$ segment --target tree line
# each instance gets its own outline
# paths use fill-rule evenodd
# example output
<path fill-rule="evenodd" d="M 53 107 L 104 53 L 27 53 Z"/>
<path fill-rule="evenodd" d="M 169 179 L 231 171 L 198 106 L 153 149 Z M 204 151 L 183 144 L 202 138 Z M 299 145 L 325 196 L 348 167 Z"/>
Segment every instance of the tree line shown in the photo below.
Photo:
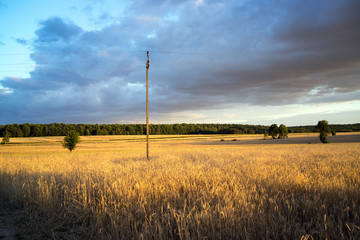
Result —
<path fill-rule="evenodd" d="M 71 131 L 76 131 L 80 136 L 93 135 L 146 135 L 146 124 L 68 124 L 62 123 L 40 124 L 32 124 L 26 123 L 24 124 L 16 124 L 0 125 L 0 137 L 4 137 L 6 133 L 11 137 L 29 137 L 52 136 L 66 136 Z M 260 125 L 230 124 L 189 124 L 184 123 L 180 124 L 150 124 L 150 135 L 166 135 L 199 134 L 263 134 L 269 132 L 270 126 Z M 329 125 L 332 130 L 338 132 L 351 132 L 360 131 L 360 124 L 348 124 L 338 125 Z M 317 132 L 316 126 L 299 126 L 295 127 L 287 127 L 288 133 L 304 133 Z"/>

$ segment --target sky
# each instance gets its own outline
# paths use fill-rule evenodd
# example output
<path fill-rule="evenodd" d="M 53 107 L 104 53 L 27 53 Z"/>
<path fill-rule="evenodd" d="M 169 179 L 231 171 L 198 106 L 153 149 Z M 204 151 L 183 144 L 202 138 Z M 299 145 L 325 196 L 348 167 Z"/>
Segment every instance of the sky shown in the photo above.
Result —
<path fill-rule="evenodd" d="M 0 0 L 0 124 L 29 123 L 145 123 L 146 69 L 146 51 L 150 51 L 149 86 L 149 99 L 150 123 L 229 123 L 269 125 L 275 123 L 289 126 L 314 125 L 320 120 L 326 119 L 331 124 L 360 123 L 360 4 L 358 0 L 335 1 L 331 0 L 165 0 L 65 0 L 59 1 L 37 0 Z"/>

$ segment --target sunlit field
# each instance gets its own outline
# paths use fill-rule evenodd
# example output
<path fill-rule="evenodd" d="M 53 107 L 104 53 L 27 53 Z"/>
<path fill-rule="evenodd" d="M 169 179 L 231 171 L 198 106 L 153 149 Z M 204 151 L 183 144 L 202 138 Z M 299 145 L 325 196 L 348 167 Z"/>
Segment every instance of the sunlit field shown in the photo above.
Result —
<path fill-rule="evenodd" d="M 227 239 L 360 239 L 360 143 L 335 140 L 348 135 L 329 137 L 331 144 L 320 144 L 316 134 L 295 134 L 286 139 L 274 140 L 266 139 L 261 135 L 209 135 L 177 136 L 151 136 L 150 151 L 150 162 L 145 159 L 145 136 L 97 136 L 81 137 L 81 142 L 72 153 L 61 147 L 63 137 L 11 138 L 10 144 L 0 146 L 0 195 L 24 209 L 25 219 L 31 219 L 27 225 L 38 230 L 33 232 L 32 239 Z"/>

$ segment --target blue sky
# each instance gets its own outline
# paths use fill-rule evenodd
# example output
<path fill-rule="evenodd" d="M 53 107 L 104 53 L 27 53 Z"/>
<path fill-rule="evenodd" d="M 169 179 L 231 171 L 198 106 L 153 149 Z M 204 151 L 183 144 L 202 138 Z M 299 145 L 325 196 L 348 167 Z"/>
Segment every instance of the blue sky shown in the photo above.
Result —
<path fill-rule="evenodd" d="M 143 123 L 145 119 L 145 74 L 146 50 L 150 50 L 150 122 L 155 123 L 232 123 L 259 124 L 314 125 L 320 120 L 325 119 L 332 123 L 360 123 L 360 14 L 360 2 L 356 0 L 332 1 L 286 0 L 228 0 L 136 1 L 76 0 L 52 1 L 0 0 L 0 124 L 21 123 L 49 123 L 53 122 L 76 123 Z"/>

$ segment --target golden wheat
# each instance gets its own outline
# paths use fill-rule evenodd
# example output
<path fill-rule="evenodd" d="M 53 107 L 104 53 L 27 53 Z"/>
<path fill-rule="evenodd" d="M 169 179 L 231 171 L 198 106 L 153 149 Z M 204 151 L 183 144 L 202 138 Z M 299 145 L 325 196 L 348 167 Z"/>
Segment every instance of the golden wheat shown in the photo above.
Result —
<path fill-rule="evenodd" d="M 142 137 L 114 136 L 109 138 L 93 137 L 82 138 L 83 142 L 71 154 L 58 143 L 62 138 L 46 138 L 21 141 L 0 148 L 0 193 L 41 218 L 44 237 L 75 239 L 299 239 L 360 239 L 360 143 L 322 145 L 318 144 L 257 145 L 209 144 L 215 137 L 191 139 L 187 137 L 175 139 L 168 138 L 153 140 L 151 147 L 151 161 L 146 161 L 144 155 L 145 146 Z"/>

